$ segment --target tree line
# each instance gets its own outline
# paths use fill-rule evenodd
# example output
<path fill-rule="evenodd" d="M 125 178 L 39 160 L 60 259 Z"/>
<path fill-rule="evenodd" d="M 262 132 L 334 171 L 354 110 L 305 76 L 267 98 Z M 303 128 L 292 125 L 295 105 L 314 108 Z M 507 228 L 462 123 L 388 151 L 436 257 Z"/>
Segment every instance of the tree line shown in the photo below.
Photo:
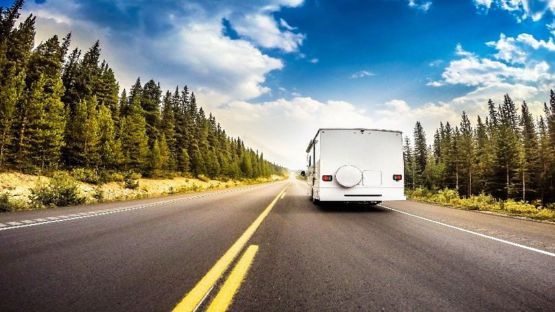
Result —
<path fill-rule="evenodd" d="M 413 147 L 407 136 L 404 144 L 405 180 L 406 186 L 411 188 L 424 187 L 432 189 L 445 188 L 456 189 L 462 197 L 483 193 L 502 199 L 516 199 L 526 201 L 538 201 L 543 204 L 555 201 L 555 93 L 550 91 L 549 104 L 544 103 L 544 114 L 534 119 L 525 100 L 518 108 L 509 95 L 505 95 L 502 103 L 496 105 L 492 100 L 488 101 L 488 116 L 478 116 L 473 126 L 466 112 L 462 113 L 460 124 L 452 125 L 448 122 L 441 124 L 434 134 L 433 144 L 427 145 L 426 136 L 421 124 L 417 122 L 414 131 Z"/>
<path fill-rule="evenodd" d="M 0 170 L 14 169 L 26 172 L 41 172 L 58 169 L 89 168 L 97 170 L 134 171 L 149 176 L 159 176 L 169 174 L 181 174 L 204 175 L 210 177 L 251 178 L 263 177 L 282 172 L 283 168 L 264 159 L 263 154 L 246 147 L 241 139 L 229 137 L 212 114 L 208 114 L 197 104 L 194 93 L 185 86 L 171 91 L 163 91 L 158 83 L 152 80 L 142 84 L 139 78 L 128 92 L 124 89 L 121 93 L 113 71 L 106 61 L 101 61 L 100 46 L 98 40 L 85 54 L 77 48 L 70 52 L 71 33 L 63 38 L 54 36 L 34 48 L 35 32 L 35 18 L 32 14 L 16 26 L 23 0 L 18 0 L 9 8 L 0 8 Z"/>

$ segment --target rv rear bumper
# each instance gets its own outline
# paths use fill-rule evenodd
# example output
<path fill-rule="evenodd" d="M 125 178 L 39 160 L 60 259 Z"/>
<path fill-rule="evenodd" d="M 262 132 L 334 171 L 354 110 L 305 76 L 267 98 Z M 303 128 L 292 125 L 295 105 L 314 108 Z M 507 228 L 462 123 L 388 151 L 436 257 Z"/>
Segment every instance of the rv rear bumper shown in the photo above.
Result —
<path fill-rule="evenodd" d="M 315 197 L 321 201 L 353 202 L 377 202 L 397 200 L 406 200 L 403 187 L 361 187 L 347 188 L 333 187 L 331 188 L 320 188 L 317 192 L 315 191 Z"/>

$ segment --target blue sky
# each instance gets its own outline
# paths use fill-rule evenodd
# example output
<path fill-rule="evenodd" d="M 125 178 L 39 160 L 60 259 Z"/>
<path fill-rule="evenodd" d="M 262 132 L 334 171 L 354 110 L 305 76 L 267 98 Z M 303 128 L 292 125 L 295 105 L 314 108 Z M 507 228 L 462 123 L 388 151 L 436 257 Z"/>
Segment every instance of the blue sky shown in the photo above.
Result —
<path fill-rule="evenodd" d="M 144 81 L 153 78 L 169 89 L 186 84 L 197 93 L 200 103 L 215 114 L 230 134 L 243 136 L 247 143 L 263 151 L 271 159 L 291 167 L 301 167 L 304 163 L 304 146 L 318 127 L 340 126 L 345 127 L 391 128 L 410 133 L 416 121 L 421 120 L 430 137 L 441 119 L 457 123 L 462 110 L 467 111 L 472 117 L 485 112 L 487 98 L 500 101 L 504 93 L 510 93 L 516 101 L 528 100 L 534 112 L 540 112 L 554 77 L 553 66 L 555 47 L 553 36 L 555 1 L 507 0 L 374 0 L 370 1 L 282 0 L 241 1 L 115 0 L 43 0 L 26 2 L 25 13 L 37 14 L 37 41 L 70 31 L 74 34 L 74 45 L 86 50 L 97 38 L 101 40 L 104 56 L 117 73 L 121 88 L 128 88 L 139 75 Z M 0 5 L 10 5 L 12 1 L 0 0 Z"/>

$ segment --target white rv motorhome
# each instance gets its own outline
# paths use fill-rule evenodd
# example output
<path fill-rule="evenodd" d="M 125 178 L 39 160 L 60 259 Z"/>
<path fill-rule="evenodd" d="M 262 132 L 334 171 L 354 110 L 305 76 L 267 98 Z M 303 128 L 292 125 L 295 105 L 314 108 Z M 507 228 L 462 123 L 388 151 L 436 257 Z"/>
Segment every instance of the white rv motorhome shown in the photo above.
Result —
<path fill-rule="evenodd" d="M 391 200 L 405 200 L 403 175 L 404 171 L 402 144 L 402 133 L 398 131 L 367 129 L 337 129 L 330 128 L 318 130 L 314 138 L 306 148 L 308 165 L 307 180 L 310 187 L 310 194 L 314 202 L 324 201 L 341 202 L 365 202 L 373 204 Z"/>

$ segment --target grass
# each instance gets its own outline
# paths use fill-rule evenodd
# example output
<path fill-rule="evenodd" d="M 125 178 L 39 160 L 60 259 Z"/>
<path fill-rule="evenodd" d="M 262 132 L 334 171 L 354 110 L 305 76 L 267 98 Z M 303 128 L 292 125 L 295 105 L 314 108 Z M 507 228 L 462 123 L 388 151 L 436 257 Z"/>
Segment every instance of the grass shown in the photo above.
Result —
<path fill-rule="evenodd" d="M 101 182 L 86 172 L 75 171 L 69 172 L 61 171 L 48 176 L 29 175 L 17 172 L 6 172 L 0 173 L 0 212 L 6 212 L 24 210 L 43 209 L 84 203 L 89 204 L 104 202 L 128 200 L 204 191 L 223 189 L 240 186 L 270 182 L 286 178 L 281 176 L 274 176 L 266 178 L 250 179 L 226 179 L 216 180 L 205 177 L 196 178 L 186 177 L 178 177 L 162 179 L 151 179 L 134 176 L 121 175 L 118 179 L 109 179 L 113 182 Z"/>
<path fill-rule="evenodd" d="M 410 199 L 468 210 L 490 211 L 508 215 L 525 217 L 533 219 L 555 221 L 555 211 L 554 207 L 546 207 L 538 206 L 522 201 L 516 201 L 512 199 L 506 200 L 500 200 L 495 198 L 490 195 L 484 194 L 476 195 L 464 198 L 459 196 L 457 190 L 447 189 L 433 191 L 422 188 L 415 188 L 417 189 L 407 191 L 407 195 Z"/>

